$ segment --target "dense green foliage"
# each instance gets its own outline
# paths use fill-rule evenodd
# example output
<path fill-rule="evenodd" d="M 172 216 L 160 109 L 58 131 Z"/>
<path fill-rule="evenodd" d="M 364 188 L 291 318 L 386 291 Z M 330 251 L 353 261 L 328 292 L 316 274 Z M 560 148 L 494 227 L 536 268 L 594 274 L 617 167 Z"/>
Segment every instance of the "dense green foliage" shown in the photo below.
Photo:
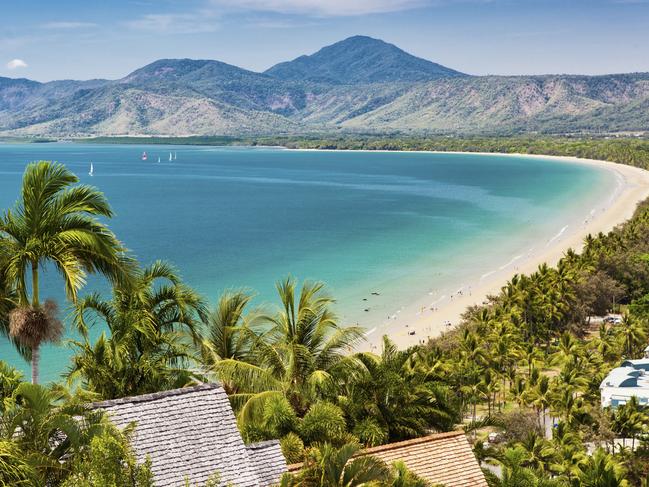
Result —
<path fill-rule="evenodd" d="M 249 315 L 243 310 L 248 299 L 240 293 L 224 295 L 209 320 L 201 356 L 208 376 L 213 375 L 224 384 L 238 415 L 244 437 L 250 440 L 280 438 L 287 456 L 293 460 L 299 460 L 304 447 L 325 441 L 340 446 L 350 440 L 372 445 L 423 435 L 431 428 L 447 431 L 460 421 L 459 405 L 448 388 L 417 368 L 419 363 L 410 353 L 400 351 L 386 338 L 382 356 L 368 353 L 349 354 L 362 337 L 361 330 L 355 327 L 340 328 L 330 309 L 331 298 L 325 294 L 322 284 L 306 282 L 299 290 L 294 280 L 288 279 L 277 285 L 281 306 L 276 312 L 263 316 L 254 311 Z"/>
<path fill-rule="evenodd" d="M 153 479 L 148 461 L 142 465 L 138 465 L 129 445 L 129 431 L 122 432 L 113 427 L 108 426 L 102 433 L 93 437 L 88 446 L 82 453 L 76 457 L 72 463 L 70 474 L 62 484 L 62 487 L 154 487 Z"/>
<path fill-rule="evenodd" d="M 90 410 L 72 399 L 63 400 L 58 388 L 49 388 L 24 382 L 20 373 L 0 360 L 0 485 L 22 486 L 63 485 L 70 486 L 74 485 L 128 487 L 142 487 L 151 485 L 148 465 L 136 466 L 128 441 L 128 431 L 123 433 L 116 430 L 101 412 Z"/>
<path fill-rule="evenodd" d="M 200 319 L 205 317 L 204 306 L 200 297 L 191 289 L 184 285 L 171 267 L 163 262 L 157 262 L 134 273 L 128 286 L 114 286 L 112 299 L 106 302 L 97 294 L 87 295 L 75 304 L 73 323 L 84 337 L 83 341 L 72 341 L 76 351 L 67 378 L 72 384 L 77 379 L 86 391 L 97 394 L 102 400 L 142 394 L 181 387 L 191 382 L 191 373 L 187 370 L 190 348 L 197 339 L 197 329 Z M 88 338 L 88 327 L 100 323 L 109 331 L 108 336 L 104 331 L 92 344 Z"/>
<path fill-rule="evenodd" d="M 42 304 L 39 295 L 39 273 L 46 264 L 52 265 L 63 278 L 68 299 L 76 302 L 78 290 L 85 284 L 87 273 L 103 273 L 117 284 L 128 283 L 132 262 L 125 254 L 125 249 L 105 224 L 99 221 L 98 217 L 112 217 L 112 211 L 103 194 L 94 188 L 84 185 L 75 185 L 79 179 L 61 164 L 43 161 L 26 166 L 20 198 L 13 209 L 6 211 L 0 218 L 0 254 L 3 258 L 1 283 L 15 295 L 16 305 L 0 330 L 17 344 L 20 352 L 32 361 L 32 382 L 38 382 L 39 350 L 42 343 L 57 341 L 61 334 L 61 325 L 56 316 L 56 306 L 51 303 Z"/>
<path fill-rule="evenodd" d="M 649 142 L 646 138 L 616 137 L 611 138 L 597 137 L 551 137 L 531 136 L 509 137 L 431 137 L 379 136 L 343 136 L 335 138 L 324 136 L 322 138 L 314 137 L 276 137 L 241 139 L 230 143 L 242 143 L 304 149 L 359 150 L 445 151 L 527 154 L 532 154 L 575 157 L 609 161 L 649 169 Z"/>

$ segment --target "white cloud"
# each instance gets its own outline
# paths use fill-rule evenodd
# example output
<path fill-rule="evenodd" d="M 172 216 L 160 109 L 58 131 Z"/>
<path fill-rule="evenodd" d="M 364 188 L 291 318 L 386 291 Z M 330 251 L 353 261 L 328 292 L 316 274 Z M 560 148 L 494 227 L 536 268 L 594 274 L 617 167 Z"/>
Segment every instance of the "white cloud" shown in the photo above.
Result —
<path fill-rule="evenodd" d="M 352 16 L 379 13 L 385 13 L 412 9 L 440 2 L 435 0 L 302 0 L 211 0 L 212 5 L 228 8 L 281 13 L 286 14 L 295 14 L 315 16 Z"/>
<path fill-rule="evenodd" d="M 168 34 L 172 33 L 181 34 L 185 34 L 211 32 L 218 30 L 219 26 L 215 13 L 210 11 L 200 11 L 202 12 L 179 14 L 148 14 L 134 20 L 124 23 L 129 27 L 136 30 L 143 30 Z"/>
<path fill-rule="evenodd" d="M 12 70 L 18 69 L 21 68 L 25 68 L 28 66 L 26 62 L 21 59 L 13 59 L 6 64 L 7 69 Z"/>
<path fill-rule="evenodd" d="M 42 25 L 43 28 L 50 29 L 66 30 L 79 29 L 92 28 L 97 26 L 97 24 L 89 22 L 67 21 L 58 21 L 54 22 L 49 22 Z"/>

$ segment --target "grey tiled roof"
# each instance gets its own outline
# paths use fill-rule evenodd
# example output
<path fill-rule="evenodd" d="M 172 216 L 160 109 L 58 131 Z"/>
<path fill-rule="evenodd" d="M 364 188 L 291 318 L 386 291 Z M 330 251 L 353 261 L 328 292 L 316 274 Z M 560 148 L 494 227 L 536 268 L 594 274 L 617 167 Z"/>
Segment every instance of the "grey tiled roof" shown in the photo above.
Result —
<path fill-rule="evenodd" d="M 281 450 L 279 441 L 274 440 L 247 445 L 247 447 L 251 463 L 255 469 L 260 480 L 260 485 L 265 486 L 278 484 L 283 473 L 287 471 L 285 459 Z"/>
<path fill-rule="evenodd" d="M 154 478 L 156 487 L 184 486 L 187 478 L 191 486 L 202 486 L 211 475 L 218 472 L 221 485 L 231 484 L 242 487 L 267 487 L 265 480 L 261 481 L 239 432 L 234 415 L 225 391 L 217 384 L 204 384 L 198 386 L 96 403 L 90 407 L 105 410 L 117 427 L 122 428 L 133 422 L 136 426 L 132 444 L 138 461 L 144 461 L 147 456 L 151 459 Z M 281 467 L 287 468 L 282 456 L 280 465 L 273 463 L 280 461 L 271 447 L 252 448 L 255 463 L 268 460 L 268 466 L 260 470 L 264 479 Z M 260 454 L 257 461 L 257 450 Z"/>

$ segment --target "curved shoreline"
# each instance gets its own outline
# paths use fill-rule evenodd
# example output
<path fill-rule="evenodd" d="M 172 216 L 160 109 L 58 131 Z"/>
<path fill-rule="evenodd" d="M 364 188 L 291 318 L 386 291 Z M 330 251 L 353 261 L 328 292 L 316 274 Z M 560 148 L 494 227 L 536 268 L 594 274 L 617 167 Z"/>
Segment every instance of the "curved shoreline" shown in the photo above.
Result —
<path fill-rule="evenodd" d="M 389 327 L 389 335 L 401 349 L 419 343 L 419 340 L 435 337 L 459 322 L 462 314 L 471 306 L 483 303 L 487 296 L 498 293 L 503 285 L 515 274 L 529 274 L 535 271 L 543 262 L 554 267 L 570 247 L 578 252 L 582 251 L 584 238 L 590 234 L 605 233 L 632 217 L 638 204 L 649 197 L 649 171 L 612 162 L 565 157 L 518 154 L 498 154 L 488 153 L 492 155 L 507 155 L 517 157 L 529 157 L 589 165 L 611 171 L 620 181 L 615 192 L 604 204 L 602 211 L 589 215 L 583 225 L 564 228 L 547 242 L 537 253 L 519 256 L 512 262 L 474 280 L 479 285 L 471 287 L 469 294 L 464 291 L 436 306 L 437 310 L 419 314 L 414 310 L 422 309 L 420 303 L 429 301 L 424 298 L 416 301 L 405 308 Z M 374 348 L 378 337 L 368 337 L 369 347 Z M 413 330 L 416 335 L 409 335 Z"/>
<path fill-rule="evenodd" d="M 555 235 L 550 238 L 541 249 L 512 257 L 510 261 L 480 276 L 473 276 L 470 286 L 464 285 L 453 294 L 433 298 L 424 290 L 419 298 L 401 308 L 401 312 L 391 320 L 368 325 L 367 342 L 359 348 L 367 350 L 378 350 L 382 335 L 387 334 L 399 348 L 405 348 L 437 336 L 459 323 L 461 315 L 471 306 L 482 304 L 488 296 L 498 293 L 503 285 L 516 274 L 531 274 L 542 264 L 555 266 L 569 248 L 579 252 L 583 249 L 583 241 L 586 236 L 609 232 L 615 227 L 631 218 L 639 203 L 649 198 L 649 171 L 635 167 L 613 162 L 573 157 L 508 153 L 441 151 L 413 151 L 326 149 L 286 149 L 290 150 L 344 152 L 412 152 L 442 154 L 454 154 L 519 157 L 541 159 L 596 167 L 612 172 L 618 181 L 615 191 L 596 211 L 592 210 L 581 225 L 566 225 Z M 395 303 L 394 309 L 399 308 L 399 303 Z"/>

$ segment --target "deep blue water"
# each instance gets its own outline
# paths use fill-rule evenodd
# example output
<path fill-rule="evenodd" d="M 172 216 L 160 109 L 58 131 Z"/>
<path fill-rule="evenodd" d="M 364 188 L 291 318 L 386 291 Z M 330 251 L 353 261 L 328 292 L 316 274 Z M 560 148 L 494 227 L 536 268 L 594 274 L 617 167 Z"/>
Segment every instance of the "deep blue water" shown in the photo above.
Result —
<path fill-rule="evenodd" d="M 587 213 L 611 184 L 609 172 L 585 166 L 545 160 L 495 156 L 411 153 L 305 152 L 275 149 L 54 144 L 0 145 L 0 208 L 10 207 L 17 197 L 22 173 L 27 162 L 42 159 L 64 162 L 82 181 L 96 186 L 106 194 L 116 213 L 109 225 L 143 263 L 162 258 L 175 264 L 186 281 L 213 303 L 225 287 L 246 287 L 258 292 L 257 303 L 273 302 L 275 281 L 287 275 L 325 281 L 339 302 L 338 309 L 344 321 L 358 321 L 369 327 L 378 316 L 361 312 L 360 299 L 374 289 L 381 289 L 386 302 L 380 313 L 409 299 L 417 291 L 441 287 L 465 275 L 475 275 L 493 268 L 533 241 L 553 235 L 572 214 Z M 43 379 L 54 379 L 65 367 L 70 350 L 61 346 L 44 349 Z M 0 338 L 0 358 L 28 370 L 6 341 Z M 61 285 L 54 275 L 47 276 L 44 295 L 62 299 Z M 88 287 L 106 290 L 105 284 L 95 278 Z M 143 149 L 150 155 L 147 163 L 139 160 Z M 177 161 L 168 162 L 169 151 L 177 152 Z M 88 176 L 90 162 L 94 163 L 94 177 Z"/>

